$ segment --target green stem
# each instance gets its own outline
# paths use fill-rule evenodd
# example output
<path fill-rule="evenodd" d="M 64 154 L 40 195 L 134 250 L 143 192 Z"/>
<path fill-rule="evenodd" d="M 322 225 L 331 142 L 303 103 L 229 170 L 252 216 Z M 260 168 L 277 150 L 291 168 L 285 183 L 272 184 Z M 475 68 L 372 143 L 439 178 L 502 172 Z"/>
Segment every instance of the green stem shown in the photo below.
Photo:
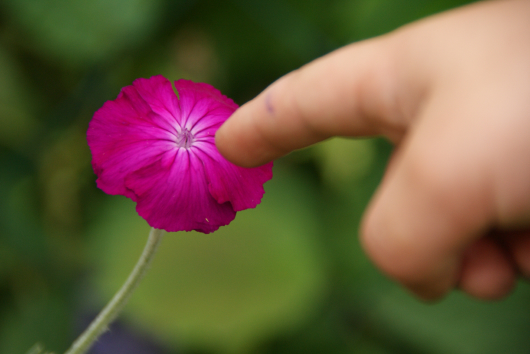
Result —
<path fill-rule="evenodd" d="M 95 341 L 107 330 L 109 325 L 117 316 L 124 306 L 144 275 L 150 264 L 164 234 L 163 230 L 152 228 L 143 251 L 138 261 L 133 270 L 121 288 L 114 296 L 111 300 L 93 321 L 87 329 L 82 333 L 64 354 L 83 354 L 87 352 Z"/>

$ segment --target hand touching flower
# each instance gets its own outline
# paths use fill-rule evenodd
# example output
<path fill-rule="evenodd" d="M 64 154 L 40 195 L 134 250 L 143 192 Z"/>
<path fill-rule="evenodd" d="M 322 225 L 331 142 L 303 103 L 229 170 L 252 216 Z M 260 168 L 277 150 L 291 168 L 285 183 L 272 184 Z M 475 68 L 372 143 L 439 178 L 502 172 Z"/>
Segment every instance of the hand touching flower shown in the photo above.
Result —
<path fill-rule="evenodd" d="M 217 133 L 217 145 L 225 157 L 244 166 L 255 166 L 334 135 L 347 136 L 383 135 L 396 144 L 396 151 L 384 178 L 365 215 L 362 230 L 362 242 L 367 252 L 381 269 L 423 298 L 437 298 L 456 286 L 476 297 L 489 299 L 502 297 L 510 291 L 518 274 L 530 276 L 530 0 L 481 2 L 408 25 L 390 34 L 344 47 L 285 76 L 236 112 Z"/>
<path fill-rule="evenodd" d="M 155 76 L 149 79 L 138 79 L 130 86 L 125 87 L 114 101 L 108 101 L 94 115 L 87 133 L 87 140 L 93 156 L 92 165 L 97 177 L 97 186 L 107 193 L 123 195 L 137 202 L 137 211 L 153 227 L 167 231 L 194 230 L 209 233 L 232 221 L 237 211 L 255 207 L 260 202 L 264 192 L 263 184 L 272 177 L 272 163 L 254 168 L 239 167 L 225 160 L 216 149 L 214 142 L 215 131 L 239 106 L 208 84 L 179 80 L 174 83 L 179 97 L 174 92 L 170 81 L 161 76 Z"/>

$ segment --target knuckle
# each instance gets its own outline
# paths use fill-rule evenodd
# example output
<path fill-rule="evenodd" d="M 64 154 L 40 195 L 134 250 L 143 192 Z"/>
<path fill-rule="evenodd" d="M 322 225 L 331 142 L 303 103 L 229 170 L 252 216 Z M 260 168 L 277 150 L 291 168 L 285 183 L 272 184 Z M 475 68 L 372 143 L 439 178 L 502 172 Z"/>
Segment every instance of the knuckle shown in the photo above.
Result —
<path fill-rule="evenodd" d="M 368 210 L 361 228 L 361 240 L 366 251 L 380 269 L 392 278 L 400 282 L 424 299 L 435 299 L 441 296 L 454 286 L 457 261 L 453 257 L 450 242 L 430 242 L 447 234 L 460 225 L 459 214 L 454 211 L 454 206 L 458 199 L 455 195 L 455 189 L 458 185 L 453 171 L 446 171 L 444 157 L 427 150 L 423 150 L 413 155 L 408 154 L 406 164 L 400 166 L 399 177 L 392 175 L 402 180 L 398 184 L 406 190 L 397 194 L 399 199 L 388 204 L 388 189 L 383 188 Z M 434 249 L 434 244 L 445 245 L 440 249 Z"/>
<path fill-rule="evenodd" d="M 361 236 L 361 241 L 366 253 L 379 268 L 392 279 L 396 280 L 405 285 L 410 286 L 421 284 L 428 282 L 429 276 L 428 268 L 423 264 L 424 260 L 418 254 L 416 246 L 409 235 L 397 235 L 399 229 L 392 226 L 390 221 L 380 221 L 374 213 L 366 217 L 362 225 Z"/>

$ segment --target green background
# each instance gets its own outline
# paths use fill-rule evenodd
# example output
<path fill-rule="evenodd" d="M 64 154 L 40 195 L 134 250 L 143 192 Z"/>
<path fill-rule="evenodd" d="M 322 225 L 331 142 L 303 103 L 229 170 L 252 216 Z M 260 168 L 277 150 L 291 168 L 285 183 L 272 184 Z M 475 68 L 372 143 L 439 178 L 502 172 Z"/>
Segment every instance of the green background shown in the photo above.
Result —
<path fill-rule="evenodd" d="M 141 251 L 150 228 L 136 213 L 132 202 L 121 196 L 108 196 L 96 188 L 84 132 L 94 111 L 136 78 L 161 74 L 172 80 L 183 78 L 210 83 L 242 105 L 280 76 L 340 46 L 389 31 L 419 18 L 469 2 L 454 0 L 260 0 L 202 1 L 180 0 L 4 0 L 0 2 L 0 353 L 25 353 L 36 342 L 60 354 L 84 327 L 85 319 L 97 312 L 120 286 Z M 123 331 L 110 331 L 93 353 L 222 353 L 233 354 L 302 353 L 455 353 L 530 353 L 530 286 L 521 282 L 514 293 L 503 301 L 489 303 L 473 300 L 456 291 L 437 304 L 423 304 L 378 272 L 362 252 L 356 235 L 361 214 L 381 177 L 392 147 L 383 140 L 332 139 L 276 161 L 273 179 L 265 185 L 266 195 L 258 208 L 239 213 L 233 223 L 210 235 L 195 233 L 168 234 L 153 265 L 119 322 Z M 140 338 L 155 346 L 132 345 L 136 351 L 124 348 Z M 112 337 L 118 345 L 109 350 Z"/>

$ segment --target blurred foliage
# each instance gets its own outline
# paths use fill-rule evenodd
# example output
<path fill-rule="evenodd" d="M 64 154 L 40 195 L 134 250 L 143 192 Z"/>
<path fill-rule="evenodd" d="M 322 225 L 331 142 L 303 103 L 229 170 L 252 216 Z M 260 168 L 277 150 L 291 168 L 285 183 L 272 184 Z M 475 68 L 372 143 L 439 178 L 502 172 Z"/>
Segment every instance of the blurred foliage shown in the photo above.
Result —
<path fill-rule="evenodd" d="M 140 252 L 149 228 L 135 212 L 133 204 L 125 198 L 106 196 L 96 188 L 84 132 L 94 111 L 136 78 L 161 74 L 171 79 L 184 78 L 211 83 L 241 105 L 280 76 L 342 45 L 387 32 L 415 19 L 468 2 L 459 0 L 258 0 L 254 1 L 132 0 L 3 0 L 0 4 L 0 353 L 25 353 L 38 342 L 48 351 L 62 352 L 123 281 Z M 333 139 L 276 161 L 274 179 L 268 183 L 262 205 L 239 214 L 233 223 L 211 235 L 190 233 L 168 234 L 148 275 L 115 327 L 99 342 L 92 353 L 250 353 L 255 354 L 278 353 L 530 353 L 530 287 L 522 283 L 510 298 L 496 303 L 481 303 L 456 292 L 437 304 L 422 304 L 379 273 L 364 255 L 357 240 L 357 229 L 363 210 L 381 178 L 392 147 L 383 140 Z"/>
<path fill-rule="evenodd" d="M 316 312 L 316 307 L 322 300 L 326 288 L 322 253 L 318 246 L 314 191 L 304 180 L 305 175 L 296 175 L 278 165 L 276 172 L 284 176 L 267 183 L 266 194 L 259 209 L 240 212 L 234 222 L 210 235 L 196 233 L 167 235 L 148 276 L 128 306 L 128 312 L 138 325 L 159 335 L 169 342 L 208 349 L 222 348 L 224 352 L 244 352 L 258 341 L 277 333 L 291 330 Z M 93 232 L 95 244 L 93 250 L 98 266 L 96 283 L 104 292 L 104 298 L 110 298 L 135 263 L 149 229 L 145 221 L 138 217 L 134 211 L 134 204 L 125 198 L 114 198 L 115 202 L 102 212 L 105 219 Z M 113 237 L 111 242 L 108 236 L 109 230 Z"/>

